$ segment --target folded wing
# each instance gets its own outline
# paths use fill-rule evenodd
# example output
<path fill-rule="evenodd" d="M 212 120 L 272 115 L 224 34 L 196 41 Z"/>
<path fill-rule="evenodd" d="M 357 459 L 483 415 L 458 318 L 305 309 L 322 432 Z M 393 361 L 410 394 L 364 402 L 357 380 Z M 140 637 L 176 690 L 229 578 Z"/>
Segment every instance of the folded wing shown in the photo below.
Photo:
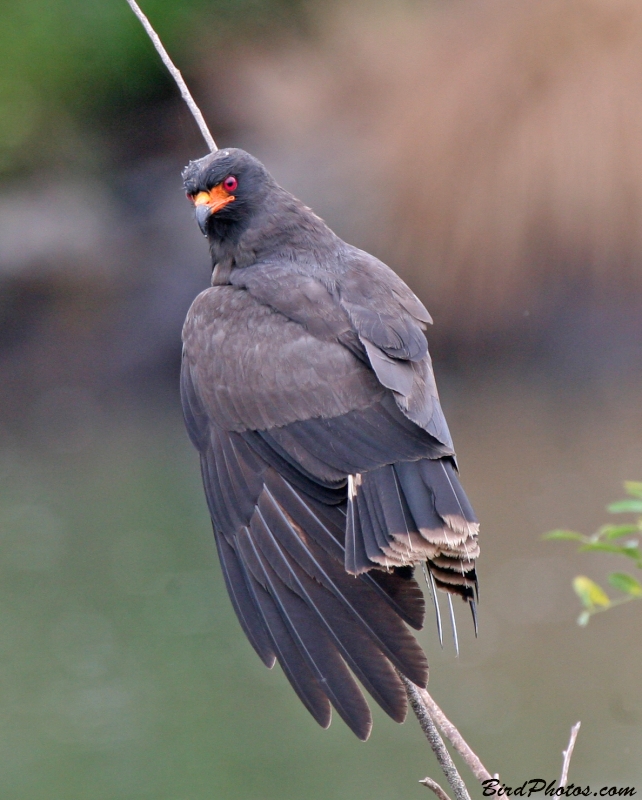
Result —
<path fill-rule="evenodd" d="M 407 704 L 398 671 L 420 686 L 427 682 L 428 662 L 405 624 L 420 629 L 425 614 L 422 594 L 412 575 L 412 565 L 426 564 L 436 585 L 473 603 L 478 524 L 458 481 L 451 442 L 435 392 L 430 395 L 430 423 L 420 427 L 405 411 L 398 392 L 381 380 L 370 355 L 342 312 L 330 318 L 325 329 L 314 332 L 242 287 L 222 286 L 205 291 L 193 304 L 185 326 L 181 392 L 188 433 L 201 455 L 203 480 L 226 584 L 239 621 L 259 657 L 270 667 L 277 660 L 303 703 L 322 726 L 329 724 L 331 705 L 361 739 L 369 736 L 371 715 L 356 679 L 394 720 L 403 721 Z M 402 339 L 389 332 L 384 346 L 373 343 L 386 359 L 405 354 L 405 362 L 433 374 L 419 338 L 409 338 L 406 353 Z M 326 296 L 305 279 L 291 289 L 305 291 L 308 304 L 326 303 Z M 404 302 L 416 314 L 422 313 L 409 297 Z M 371 323 L 371 337 L 376 340 L 376 324 Z"/>

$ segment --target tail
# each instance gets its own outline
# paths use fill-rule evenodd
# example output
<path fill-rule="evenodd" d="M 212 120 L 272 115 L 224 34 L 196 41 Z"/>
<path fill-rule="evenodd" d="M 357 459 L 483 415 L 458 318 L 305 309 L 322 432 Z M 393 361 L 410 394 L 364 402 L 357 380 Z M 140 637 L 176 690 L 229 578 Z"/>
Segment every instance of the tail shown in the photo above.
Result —
<path fill-rule="evenodd" d="M 462 488 L 451 457 L 404 462 L 385 466 L 369 472 L 350 476 L 349 482 L 345 564 L 346 570 L 353 574 L 360 574 L 374 568 L 390 568 L 408 565 L 426 565 L 435 587 L 453 595 L 458 595 L 471 604 L 473 613 L 477 582 L 474 563 L 479 554 L 478 535 L 479 523 Z"/>

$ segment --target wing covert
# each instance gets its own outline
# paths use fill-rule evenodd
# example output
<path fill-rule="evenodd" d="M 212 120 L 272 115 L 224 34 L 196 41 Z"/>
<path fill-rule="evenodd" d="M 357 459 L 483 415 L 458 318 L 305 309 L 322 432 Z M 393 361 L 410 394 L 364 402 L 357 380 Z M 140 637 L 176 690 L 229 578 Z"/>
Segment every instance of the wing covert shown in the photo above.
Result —
<path fill-rule="evenodd" d="M 339 342 L 319 340 L 302 326 L 272 308 L 257 301 L 248 291 L 230 286 L 217 286 L 204 291 L 194 302 L 185 324 L 183 334 L 185 358 L 201 405 L 209 417 L 227 430 L 264 430 L 315 417 L 329 418 L 369 406 L 384 394 L 385 390 L 369 367 Z"/>

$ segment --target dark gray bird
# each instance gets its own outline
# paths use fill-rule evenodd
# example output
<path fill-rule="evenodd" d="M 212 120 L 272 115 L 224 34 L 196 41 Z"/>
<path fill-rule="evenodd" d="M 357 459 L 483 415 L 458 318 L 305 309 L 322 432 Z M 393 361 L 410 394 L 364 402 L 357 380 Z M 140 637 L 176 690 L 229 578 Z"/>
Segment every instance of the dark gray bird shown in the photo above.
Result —
<path fill-rule="evenodd" d="M 209 240 L 213 266 L 212 286 L 195 298 L 184 325 L 181 390 L 186 426 L 200 455 L 204 486 L 223 572 L 233 606 L 250 643 L 269 668 L 278 660 L 298 696 L 321 726 L 329 726 L 332 705 L 358 737 L 366 740 L 372 727 L 370 711 L 354 676 L 396 722 L 406 718 L 406 695 L 397 670 L 420 687 L 427 683 L 428 660 L 406 626 L 423 627 L 424 599 L 412 572 L 420 564 L 434 587 L 467 600 L 474 614 L 478 523 L 458 479 L 452 442 L 438 399 L 425 333 L 431 316 L 402 280 L 378 259 L 342 241 L 312 211 L 278 185 L 259 161 L 240 149 L 224 149 L 189 164 L 182 175 L 200 227 Z"/>

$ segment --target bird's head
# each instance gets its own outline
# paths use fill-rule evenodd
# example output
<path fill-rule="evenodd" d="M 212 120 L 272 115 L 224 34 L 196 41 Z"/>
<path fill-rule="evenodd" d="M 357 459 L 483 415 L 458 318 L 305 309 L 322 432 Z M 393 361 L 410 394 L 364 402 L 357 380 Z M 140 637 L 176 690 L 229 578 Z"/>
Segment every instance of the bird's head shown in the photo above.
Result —
<path fill-rule="evenodd" d="M 261 163 L 245 151 L 234 148 L 226 148 L 210 154 L 196 161 L 190 162 L 183 172 L 184 185 L 187 197 L 194 205 L 196 218 L 202 233 L 210 238 L 226 238 L 235 230 L 240 232 L 244 229 L 255 209 L 259 207 L 274 183 L 272 178 Z"/>

